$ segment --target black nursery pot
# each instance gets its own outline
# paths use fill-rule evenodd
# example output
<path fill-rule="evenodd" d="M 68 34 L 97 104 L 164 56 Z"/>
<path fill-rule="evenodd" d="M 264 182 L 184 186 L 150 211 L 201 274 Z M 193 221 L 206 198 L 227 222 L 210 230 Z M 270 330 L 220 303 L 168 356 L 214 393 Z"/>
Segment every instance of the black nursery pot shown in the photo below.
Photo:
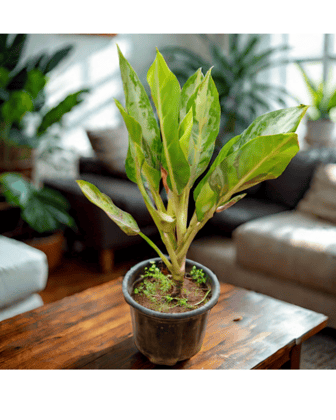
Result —
<path fill-rule="evenodd" d="M 199 308 L 188 312 L 171 314 L 157 312 L 144 307 L 136 302 L 131 296 L 133 283 L 144 273 L 144 268 L 149 266 L 153 261 L 158 263 L 163 261 L 159 258 L 155 258 L 146 260 L 132 267 L 126 274 L 124 278 L 122 287 L 125 300 L 130 306 L 134 339 L 138 350 L 148 358 L 152 363 L 171 366 L 175 365 L 177 362 L 188 359 L 195 355 L 201 348 L 205 333 L 207 321 L 210 311 L 214 307 L 218 301 L 220 290 L 219 282 L 215 274 L 206 267 L 196 262 L 186 259 L 186 272 L 190 271 L 194 265 L 199 269 L 203 270 L 211 287 L 211 296 L 209 301 L 203 306 Z"/>

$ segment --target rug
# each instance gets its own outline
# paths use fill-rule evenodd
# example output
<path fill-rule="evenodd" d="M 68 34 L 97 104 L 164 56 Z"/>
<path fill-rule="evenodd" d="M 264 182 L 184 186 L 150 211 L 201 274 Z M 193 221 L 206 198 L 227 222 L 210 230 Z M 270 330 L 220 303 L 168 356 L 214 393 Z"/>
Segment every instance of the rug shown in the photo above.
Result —
<path fill-rule="evenodd" d="M 331 328 L 327 327 L 306 341 L 302 345 L 301 354 L 300 369 L 336 369 L 336 329 Z"/>

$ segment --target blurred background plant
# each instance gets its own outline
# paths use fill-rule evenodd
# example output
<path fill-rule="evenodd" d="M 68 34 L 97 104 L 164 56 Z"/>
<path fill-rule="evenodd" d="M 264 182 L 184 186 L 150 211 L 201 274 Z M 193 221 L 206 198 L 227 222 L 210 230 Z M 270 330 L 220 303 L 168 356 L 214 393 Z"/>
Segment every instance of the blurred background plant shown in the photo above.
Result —
<path fill-rule="evenodd" d="M 57 191 L 48 187 L 36 188 L 33 184 L 18 173 L 4 173 L 0 175 L 0 182 L 6 202 L 12 206 L 20 208 L 20 219 L 15 234 L 25 234 L 31 237 L 47 234 L 48 235 L 58 230 L 62 230 L 67 226 L 75 229 L 75 222 L 68 212 L 70 208 L 68 201 Z"/>
<path fill-rule="evenodd" d="M 308 116 L 310 120 L 315 121 L 320 119 L 331 120 L 331 113 L 336 107 L 336 86 L 332 86 L 330 78 L 325 81 L 321 80 L 320 82 L 313 81 L 303 67 L 298 61 L 297 65 L 303 77 L 306 86 L 311 98 L 311 105 L 308 111 Z"/>
<path fill-rule="evenodd" d="M 28 35 L 24 34 L 0 34 L 0 171 L 20 170 L 20 162 L 23 168 L 31 164 L 31 150 L 39 147 L 48 136 L 48 131 L 52 126 L 61 125 L 63 116 L 83 101 L 83 95 L 90 90 L 84 89 L 69 94 L 52 108 L 47 106 L 45 89 L 48 82 L 48 75 L 54 69 L 68 56 L 72 49 L 70 45 L 58 50 L 54 54 L 43 53 L 37 56 L 30 58 L 23 62 L 22 58 Z"/>
<path fill-rule="evenodd" d="M 291 96 L 287 90 L 281 86 L 266 83 L 262 78 L 264 72 L 271 68 L 286 63 L 280 58 L 275 58 L 277 54 L 289 50 L 288 46 L 282 45 L 265 49 L 261 48 L 263 37 L 259 35 L 248 35 L 230 34 L 228 52 L 211 40 L 208 35 L 202 34 L 200 37 L 206 45 L 211 59 L 207 60 L 200 55 L 186 48 L 180 47 L 166 47 L 161 50 L 171 69 L 176 75 L 181 85 L 201 66 L 204 74 L 213 65 L 212 75 L 219 93 L 222 114 L 221 126 L 217 141 L 217 149 L 226 143 L 229 139 L 243 131 L 258 115 L 273 110 L 276 106 L 286 107 L 285 97 Z"/>

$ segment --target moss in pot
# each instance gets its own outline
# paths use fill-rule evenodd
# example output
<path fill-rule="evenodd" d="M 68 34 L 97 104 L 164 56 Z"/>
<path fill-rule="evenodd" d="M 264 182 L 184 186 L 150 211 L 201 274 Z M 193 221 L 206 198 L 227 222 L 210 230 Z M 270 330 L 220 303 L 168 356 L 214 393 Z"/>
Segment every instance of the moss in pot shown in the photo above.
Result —
<path fill-rule="evenodd" d="M 215 213 L 227 209 L 245 196 L 244 190 L 265 180 L 278 177 L 299 150 L 298 139 L 295 132 L 308 107 L 304 105 L 275 111 L 258 117 L 245 131 L 225 144 L 203 178 L 199 182 L 199 177 L 205 172 L 210 162 L 219 130 L 220 116 L 220 107 L 217 89 L 211 75 L 211 69 L 203 76 L 201 69 L 190 77 L 181 89 L 178 80 L 170 70 L 159 51 L 148 72 L 147 79 L 158 118 L 158 123 L 145 90 L 138 77 L 118 48 L 120 66 L 125 96 L 125 108 L 115 99 L 129 133 L 129 145 L 126 163 L 126 171 L 130 180 L 137 183 L 146 205 L 157 227 L 166 250 L 166 255 L 147 237 L 142 233 L 133 217 L 115 206 L 111 199 L 102 193 L 92 184 L 82 180 L 77 181 L 82 191 L 89 200 L 101 208 L 127 235 L 139 235 L 153 247 L 159 256 L 156 261 L 148 260 L 135 266 L 126 275 L 123 282 L 123 290 L 126 301 L 130 304 L 135 342 L 139 350 L 154 363 L 171 365 L 193 356 L 201 347 L 207 317 L 211 308 L 217 303 L 219 294 L 219 283 L 214 273 L 196 262 L 188 261 L 186 255 L 195 236 Z M 185 284 L 190 281 L 199 286 L 199 299 L 190 296 L 191 287 L 186 291 Z M 188 218 L 188 208 L 191 192 L 196 183 L 193 193 L 196 208 L 189 222 Z M 136 301 L 141 293 L 155 305 L 146 307 Z M 166 191 L 168 199 L 165 205 L 160 195 L 161 181 Z M 177 313 L 169 313 L 169 307 L 182 307 Z"/>

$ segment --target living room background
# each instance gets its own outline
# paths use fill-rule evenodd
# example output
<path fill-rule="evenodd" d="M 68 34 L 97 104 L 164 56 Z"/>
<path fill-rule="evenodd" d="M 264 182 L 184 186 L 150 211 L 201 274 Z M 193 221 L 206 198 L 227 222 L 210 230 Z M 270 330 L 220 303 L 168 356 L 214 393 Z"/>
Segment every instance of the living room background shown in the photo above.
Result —
<path fill-rule="evenodd" d="M 29 34 L 25 57 L 37 54 L 44 50 L 51 52 L 65 45 L 71 44 L 75 47 L 70 55 L 53 73 L 47 88 L 48 102 L 51 106 L 64 95 L 74 90 L 89 87 L 91 92 L 80 106 L 64 118 L 65 128 L 61 134 L 62 142 L 66 148 L 71 148 L 78 154 L 86 156 L 94 155 L 86 133 L 87 129 L 113 128 L 123 123 L 112 98 L 123 100 L 122 88 L 117 54 L 116 43 L 118 43 L 146 86 L 146 70 L 153 59 L 153 55 L 156 47 L 173 46 L 185 47 L 209 59 L 209 52 L 197 34 L 120 34 L 114 37 L 71 34 Z M 293 61 L 298 60 L 304 65 L 313 80 L 326 79 L 332 72 L 333 63 L 335 59 L 335 35 L 325 34 L 262 34 L 262 48 L 266 49 L 285 44 L 291 48 L 274 58 L 288 61 L 287 65 L 277 66 L 263 74 L 264 82 L 286 87 L 290 93 L 303 103 L 309 103 L 310 99 L 301 74 Z M 229 34 L 210 34 L 211 38 L 227 52 Z M 50 176 L 56 176 L 59 172 L 52 172 L 42 162 L 38 168 L 43 173 L 47 168 Z M 305 128 L 303 124 L 298 131 L 299 139 L 303 139 Z M 287 106 L 293 106 L 297 104 L 294 99 L 287 98 Z"/>

